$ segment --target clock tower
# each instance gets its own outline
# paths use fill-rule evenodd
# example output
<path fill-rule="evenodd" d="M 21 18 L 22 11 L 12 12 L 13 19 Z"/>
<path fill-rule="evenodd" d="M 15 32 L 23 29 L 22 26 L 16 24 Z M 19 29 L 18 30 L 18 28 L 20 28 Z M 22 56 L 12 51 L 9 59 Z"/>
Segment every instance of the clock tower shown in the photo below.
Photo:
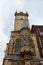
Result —
<path fill-rule="evenodd" d="M 28 16 L 29 16 L 27 12 L 26 13 L 20 12 L 19 13 L 15 12 L 15 20 L 14 27 L 14 31 L 11 31 L 11 34 L 9 43 L 7 43 L 7 46 L 5 52 L 5 56 L 3 60 L 3 65 L 41 65 L 39 64 L 43 63 L 43 61 L 40 62 L 40 56 L 37 44 L 36 35 L 35 34 L 31 32 L 29 23 Z"/>

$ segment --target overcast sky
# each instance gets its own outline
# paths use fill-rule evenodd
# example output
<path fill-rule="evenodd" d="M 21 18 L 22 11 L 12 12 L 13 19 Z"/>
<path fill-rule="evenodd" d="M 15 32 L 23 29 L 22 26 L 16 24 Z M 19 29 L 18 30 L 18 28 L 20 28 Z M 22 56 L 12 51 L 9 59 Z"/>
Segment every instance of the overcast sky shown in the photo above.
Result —
<path fill-rule="evenodd" d="M 13 25 L 14 21 L 14 14 L 16 10 L 19 12 L 21 11 L 26 12 L 26 10 L 29 14 L 29 17 L 28 18 L 30 22 L 31 25 L 43 25 L 43 0 L 0 0 L 0 65 L 2 65 L 2 63 L 4 55 L 4 51 L 6 47 L 6 43 L 10 42 L 9 41 L 10 36 L 11 32 L 14 28 L 14 23 Z"/>

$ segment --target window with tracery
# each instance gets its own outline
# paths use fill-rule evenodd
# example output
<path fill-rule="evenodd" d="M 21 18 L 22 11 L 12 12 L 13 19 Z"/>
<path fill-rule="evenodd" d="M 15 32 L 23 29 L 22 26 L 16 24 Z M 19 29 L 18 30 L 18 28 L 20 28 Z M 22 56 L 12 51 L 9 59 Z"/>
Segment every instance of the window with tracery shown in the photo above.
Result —
<path fill-rule="evenodd" d="M 29 39 L 28 35 L 22 35 L 22 46 L 27 45 L 29 45 Z"/>
<path fill-rule="evenodd" d="M 20 50 L 20 43 L 19 39 L 17 39 L 15 45 L 15 50 L 16 52 Z"/>

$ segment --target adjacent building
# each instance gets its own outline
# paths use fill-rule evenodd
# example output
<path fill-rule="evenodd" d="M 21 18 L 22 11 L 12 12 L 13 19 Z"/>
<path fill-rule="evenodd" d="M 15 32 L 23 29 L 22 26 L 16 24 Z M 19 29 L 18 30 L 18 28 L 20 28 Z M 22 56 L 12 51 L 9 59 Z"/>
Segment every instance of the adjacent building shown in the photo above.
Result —
<path fill-rule="evenodd" d="M 41 25 L 32 25 L 32 27 L 31 32 L 36 34 L 36 37 L 38 46 L 40 57 L 43 58 L 43 26 Z"/>

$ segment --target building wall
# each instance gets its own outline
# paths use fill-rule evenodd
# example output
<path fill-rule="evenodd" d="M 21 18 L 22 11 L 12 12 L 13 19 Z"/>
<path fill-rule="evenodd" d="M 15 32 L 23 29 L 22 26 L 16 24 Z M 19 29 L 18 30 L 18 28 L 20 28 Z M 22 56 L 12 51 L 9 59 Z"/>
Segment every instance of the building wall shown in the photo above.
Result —
<path fill-rule="evenodd" d="M 43 26 L 35 25 L 37 26 L 33 25 L 35 26 L 32 26 L 31 32 L 36 34 L 37 44 L 39 52 L 41 58 L 43 58 L 43 34 L 41 36 L 41 32 L 42 34 L 43 32 Z"/>

